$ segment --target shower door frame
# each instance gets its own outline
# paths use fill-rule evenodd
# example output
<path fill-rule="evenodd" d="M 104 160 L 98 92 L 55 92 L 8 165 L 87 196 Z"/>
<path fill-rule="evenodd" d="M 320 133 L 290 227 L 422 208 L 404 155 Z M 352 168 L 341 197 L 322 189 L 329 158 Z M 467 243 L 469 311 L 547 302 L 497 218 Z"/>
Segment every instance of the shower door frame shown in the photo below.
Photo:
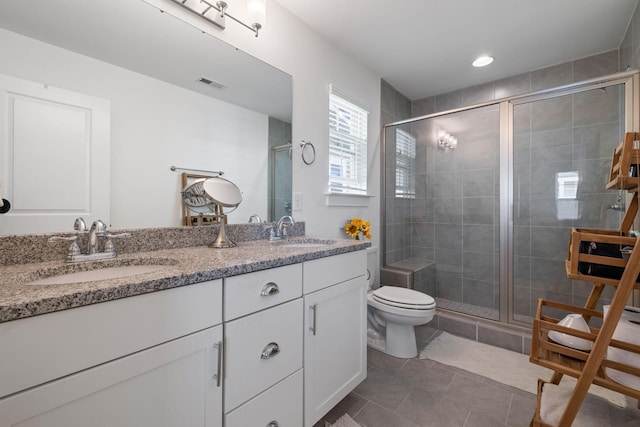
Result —
<path fill-rule="evenodd" d="M 499 294 L 499 323 L 530 327 L 530 324 L 514 320 L 513 303 L 514 284 L 513 273 L 513 226 L 513 112 L 514 106 L 546 99 L 574 94 L 590 90 L 624 84 L 624 132 L 640 131 L 640 70 L 631 70 L 606 76 L 539 91 L 467 106 L 394 122 L 382 126 L 381 159 L 380 163 L 381 179 L 380 193 L 381 197 L 380 211 L 381 235 L 380 245 L 381 249 L 381 267 L 388 268 L 386 260 L 386 225 L 387 221 L 386 208 L 386 163 L 387 129 L 394 127 L 414 123 L 420 121 L 494 105 L 499 106 L 499 144 L 500 148 L 499 173 L 500 177 L 499 188 Z M 634 290 L 634 303 L 640 302 L 640 293 Z"/>

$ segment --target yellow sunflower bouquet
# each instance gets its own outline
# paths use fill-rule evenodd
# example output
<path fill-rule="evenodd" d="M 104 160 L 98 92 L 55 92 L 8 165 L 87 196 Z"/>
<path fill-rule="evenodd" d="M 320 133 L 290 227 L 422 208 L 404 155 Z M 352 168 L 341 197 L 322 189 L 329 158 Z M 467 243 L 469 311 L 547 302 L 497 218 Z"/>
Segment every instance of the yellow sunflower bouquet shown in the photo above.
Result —
<path fill-rule="evenodd" d="M 359 218 L 352 218 L 347 224 L 344 228 L 347 235 L 351 236 L 357 240 L 360 240 L 360 235 L 363 234 L 365 238 L 371 239 L 370 228 L 370 222 Z"/>

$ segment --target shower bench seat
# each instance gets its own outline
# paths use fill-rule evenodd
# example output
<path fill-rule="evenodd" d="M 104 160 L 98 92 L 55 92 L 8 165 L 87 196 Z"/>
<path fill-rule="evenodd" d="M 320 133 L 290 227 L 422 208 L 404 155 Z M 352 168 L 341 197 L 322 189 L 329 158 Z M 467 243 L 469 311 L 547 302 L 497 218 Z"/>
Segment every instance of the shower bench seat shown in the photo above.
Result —
<path fill-rule="evenodd" d="M 429 260 L 417 258 L 406 258 L 384 266 L 381 270 L 380 274 L 381 284 L 404 287 L 426 291 L 430 291 L 429 286 L 434 283 L 435 266 L 436 262 L 433 260 Z"/>

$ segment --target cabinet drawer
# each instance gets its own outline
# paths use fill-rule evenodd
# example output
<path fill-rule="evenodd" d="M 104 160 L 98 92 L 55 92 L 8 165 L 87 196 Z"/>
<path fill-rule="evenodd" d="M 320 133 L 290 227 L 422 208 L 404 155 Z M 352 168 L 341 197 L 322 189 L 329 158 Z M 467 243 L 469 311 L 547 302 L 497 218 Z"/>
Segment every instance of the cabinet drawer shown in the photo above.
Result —
<path fill-rule="evenodd" d="M 365 274 L 367 266 L 366 250 L 361 250 L 305 262 L 303 263 L 303 293 L 307 294 Z"/>
<path fill-rule="evenodd" d="M 302 367 L 302 298 L 229 322 L 225 324 L 225 412 L 229 412 L 248 400 Z M 265 353 L 273 342 L 280 352 L 272 352 L 270 356 Z"/>
<path fill-rule="evenodd" d="M 271 422 L 275 421 L 279 427 L 297 427 L 303 425 L 303 401 L 302 397 L 303 377 L 302 371 L 299 371 L 244 404 L 225 416 L 225 427 L 268 426 Z"/>
<path fill-rule="evenodd" d="M 224 320 L 228 321 L 300 297 L 302 293 L 302 264 L 295 264 L 287 266 L 267 270 L 230 277 L 225 279 L 224 301 L 225 307 Z"/>

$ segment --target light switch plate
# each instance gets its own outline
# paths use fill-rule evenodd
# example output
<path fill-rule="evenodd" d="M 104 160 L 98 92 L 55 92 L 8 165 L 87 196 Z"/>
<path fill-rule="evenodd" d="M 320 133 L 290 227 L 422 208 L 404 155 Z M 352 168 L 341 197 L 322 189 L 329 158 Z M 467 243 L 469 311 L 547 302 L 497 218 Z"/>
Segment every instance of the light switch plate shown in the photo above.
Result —
<path fill-rule="evenodd" d="M 293 210 L 296 211 L 302 211 L 303 207 L 303 197 L 302 193 L 296 192 L 294 193 L 293 194 Z"/>

